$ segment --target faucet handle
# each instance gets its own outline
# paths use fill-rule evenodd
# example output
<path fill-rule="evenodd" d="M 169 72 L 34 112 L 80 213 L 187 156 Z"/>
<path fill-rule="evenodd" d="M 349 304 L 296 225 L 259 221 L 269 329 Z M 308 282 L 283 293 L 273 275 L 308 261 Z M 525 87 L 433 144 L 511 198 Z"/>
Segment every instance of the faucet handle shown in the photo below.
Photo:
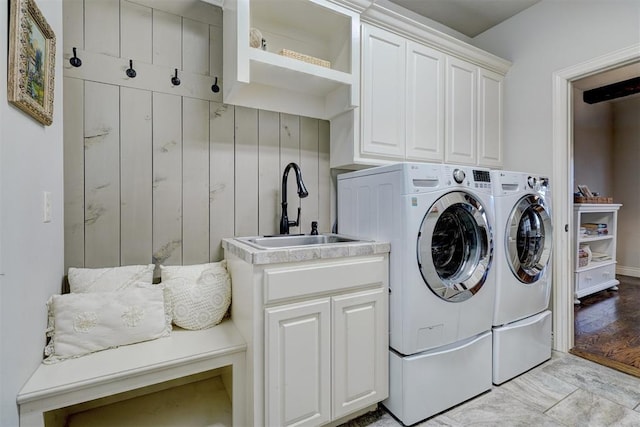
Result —
<path fill-rule="evenodd" d="M 301 211 L 301 207 L 298 207 L 297 213 L 297 217 L 295 221 L 289 221 L 289 226 L 291 226 L 296 227 L 300 225 L 300 219 Z"/>

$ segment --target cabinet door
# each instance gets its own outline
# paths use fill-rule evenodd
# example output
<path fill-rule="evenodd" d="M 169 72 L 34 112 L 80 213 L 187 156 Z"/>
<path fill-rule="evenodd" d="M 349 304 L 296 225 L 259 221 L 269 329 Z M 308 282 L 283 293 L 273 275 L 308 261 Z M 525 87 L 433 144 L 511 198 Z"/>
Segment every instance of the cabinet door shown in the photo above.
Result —
<path fill-rule="evenodd" d="M 412 160 L 428 160 L 441 162 L 444 157 L 444 82 L 445 62 L 443 53 L 414 42 L 407 42 L 407 76 L 406 99 L 406 158 Z"/>
<path fill-rule="evenodd" d="M 487 70 L 480 69 L 479 74 L 478 129 L 478 164 L 482 166 L 491 167 L 502 167 L 502 114 L 503 76 Z"/>
<path fill-rule="evenodd" d="M 476 100 L 478 67 L 465 61 L 447 56 L 446 67 L 447 72 L 446 93 L 447 115 L 446 113 L 445 161 L 452 163 L 476 165 L 477 126 L 477 104 Z"/>
<path fill-rule="evenodd" d="M 303 426 L 320 425 L 331 420 L 330 381 L 330 299 L 324 299 L 279 307 L 265 309 L 265 368 L 266 426 Z"/>
<path fill-rule="evenodd" d="M 333 299 L 333 415 L 335 419 L 361 408 L 371 405 L 388 397 L 388 338 L 387 315 L 387 288 L 380 288 L 374 290 L 335 297 Z"/>
<path fill-rule="evenodd" d="M 361 111 L 362 133 L 362 154 L 385 158 L 404 158 L 405 120 L 405 77 L 406 43 L 404 38 L 379 28 L 363 25 L 362 41 L 362 100 Z"/>

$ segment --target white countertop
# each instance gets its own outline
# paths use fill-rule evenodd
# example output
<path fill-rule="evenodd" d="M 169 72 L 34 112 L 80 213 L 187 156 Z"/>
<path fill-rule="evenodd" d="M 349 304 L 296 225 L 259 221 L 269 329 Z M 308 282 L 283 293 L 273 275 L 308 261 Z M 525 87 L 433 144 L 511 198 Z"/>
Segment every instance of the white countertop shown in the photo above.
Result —
<path fill-rule="evenodd" d="M 365 241 L 351 242 L 345 242 L 284 248 L 264 249 L 259 249 L 244 243 L 236 238 L 226 238 L 222 240 L 222 248 L 229 252 L 251 264 L 270 264 L 307 261 L 319 259 L 326 259 L 361 256 L 388 253 L 390 252 L 390 243 L 386 242 Z"/>

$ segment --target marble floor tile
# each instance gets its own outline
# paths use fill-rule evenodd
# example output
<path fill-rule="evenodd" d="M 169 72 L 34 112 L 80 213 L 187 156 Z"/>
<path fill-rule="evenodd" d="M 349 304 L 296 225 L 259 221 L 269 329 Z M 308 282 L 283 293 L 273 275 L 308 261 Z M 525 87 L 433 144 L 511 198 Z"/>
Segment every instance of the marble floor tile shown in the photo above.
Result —
<path fill-rule="evenodd" d="M 567 426 L 584 426 L 595 427 L 614 426 L 618 427 L 631 426 L 635 427 L 640 425 L 640 413 L 606 399 L 586 390 L 579 389 L 573 393 L 545 413 L 548 416 Z"/>
<path fill-rule="evenodd" d="M 496 387 L 491 391 L 460 405 L 444 414 L 461 426 L 502 426 L 507 427 L 554 426 L 563 426 L 559 422 L 517 399 L 505 390 Z"/>
<path fill-rule="evenodd" d="M 441 414 L 421 423 L 417 424 L 417 427 L 462 427 L 462 424 L 454 420 L 445 414 Z"/>
<path fill-rule="evenodd" d="M 542 369 L 546 365 L 542 365 L 499 386 L 503 390 L 519 400 L 540 411 L 543 412 L 550 408 L 579 388 L 578 386 L 569 383 L 558 378 Z"/>
<path fill-rule="evenodd" d="M 637 406 L 640 401 L 640 379 L 597 364 L 573 355 L 567 354 L 562 357 L 554 358 L 541 367 L 543 371 L 561 380 L 631 409 Z"/>
<path fill-rule="evenodd" d="M 551 360 L 483 394 L 415 425 L 421 427 L 455 427 L 478 426 L 496 427 L 565 426 L 595 427 L 606 426 L 640 426 L 640 379 L 566 353 L 552 352 Z M 349 422 L 344 427 L 401 427 L 401 423 L 381 406 L 377 410 Z"/>

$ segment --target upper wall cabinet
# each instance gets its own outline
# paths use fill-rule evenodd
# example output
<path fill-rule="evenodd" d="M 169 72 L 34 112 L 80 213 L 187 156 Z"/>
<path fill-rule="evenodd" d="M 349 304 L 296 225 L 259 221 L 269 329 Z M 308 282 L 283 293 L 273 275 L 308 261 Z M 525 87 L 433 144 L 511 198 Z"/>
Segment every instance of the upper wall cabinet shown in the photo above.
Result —
<path fill-rule="evenodd" d="M 223 99 L 225 103 L 270 110 L 324 119 L 329 119 L 358 105 L 359 97 L 359 50 L 360 24 L 358 12 L 328 0 L 225 0 L 223 17 L 224 45 L 223 51 L 224 65 Z"/>
<path fill-rule="evenodd" d="M 482 68 L 469 62 L 449 56 L 446 61 L 446 119 L 445 162 L 451 163 L 497 167 L 502 167 L 502 109 L 503 75 Z"/>
<path fill-rule="evenodd" d="M 510 65 L 507 61 L 411 20 L 400 17 L 374 4 L 361 15 L 362 25 L 361 106 L 331 119 L 331 168 L 358 168 L 401 161 L 421 161 L 454 163 L 498 167 L 502 167 L 502 113 L 503 79 Z"/>
<path fill-rule="evenodd" d="M 403 159 L 443 161 L 443 109 L 444 55 L 440 52 L 423 45 L 409 41 L 398 35 L 373 26 L 363 25 L 362 36 L 362 101 L 361 105 L 362 135 L 362 154 L 372 158 L 405 160 Z"/>

